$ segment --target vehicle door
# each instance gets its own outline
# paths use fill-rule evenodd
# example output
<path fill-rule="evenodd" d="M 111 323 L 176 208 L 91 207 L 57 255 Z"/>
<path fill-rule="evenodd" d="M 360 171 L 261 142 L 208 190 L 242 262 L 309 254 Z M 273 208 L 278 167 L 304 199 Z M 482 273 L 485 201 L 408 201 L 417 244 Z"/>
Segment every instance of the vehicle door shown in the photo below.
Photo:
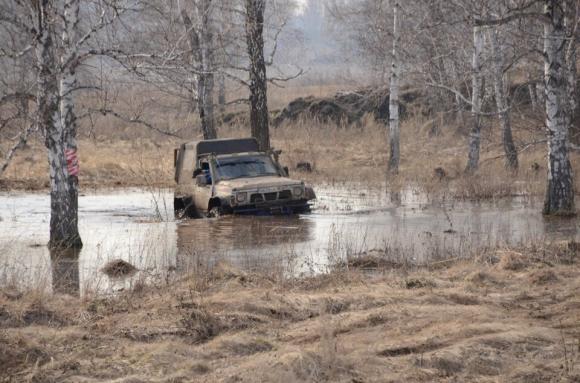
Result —
<path fill-rule="evenodd" d="M 194 199 L 195 205 L 197 210 L 201 212 L 206 212 L 209 205 L 209 201 L 213 195 L 213 173 L 212 168 L 210 165 L 210 161 L 206 159 L 202 159 L 200 162 L 200 169 L 201 171 L 196 177 L 194 188 Z"/>

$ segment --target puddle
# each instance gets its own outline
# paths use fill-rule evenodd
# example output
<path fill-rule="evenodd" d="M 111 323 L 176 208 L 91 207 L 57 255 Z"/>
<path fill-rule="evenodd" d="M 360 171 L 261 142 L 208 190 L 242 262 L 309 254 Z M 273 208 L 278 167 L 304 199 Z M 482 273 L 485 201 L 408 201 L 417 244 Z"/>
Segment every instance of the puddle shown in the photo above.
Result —
<path fill-rule="evenodd" d="M 476 203 L 455 201 L 443 204 L 431 204 L 422 194 L 409 190 L 399 194 L 390 194 L 380 190 L 359 191 L 357 187 L 345 188 L 317 187 L 318 200 L 313 213 L 299 216 L 279 217 L 225 217 L 214 219 L 174 221 L 171 190 L 150 193 L 136 189 L 80 195 L 79 200 L 79 228 L 85 247 L 77 254 L 51 255 L 45 245 L 48 241 L 49 200 L 46 194 L 0 194 L 0 285 L 39 286 L 55 291 L 75 294 L 93 292 L 109 293 L 128 288 L 144 279 L 149 283 L 161 283 L 177 275 L 209 267 L 220 259 L 246 269 L 298 276 L 324 272 L 331 265 L 347 256 L 377 249 L 389 251 L 412 262 L 451 257 L 468 257 L 485 247 L 514 246 L 528 242 L 566 240 L 579 237 L 576 220 L 545 220 L 540 213 L 542 201 L 529 198 L 502 199 L 494 202 Z M 137 268 L 138 272 L 127 278 L 110 278 L 101 271 L 109 262 L 121 259 Z"/>

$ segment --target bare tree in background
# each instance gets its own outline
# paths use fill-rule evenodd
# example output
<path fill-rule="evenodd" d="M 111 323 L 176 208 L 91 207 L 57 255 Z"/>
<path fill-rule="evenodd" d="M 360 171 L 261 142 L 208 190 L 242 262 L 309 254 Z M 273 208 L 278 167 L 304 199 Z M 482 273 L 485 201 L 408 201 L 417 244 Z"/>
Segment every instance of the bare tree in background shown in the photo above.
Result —
<path fill-rule="evenodd" d="M 399 78 L 400 74 L 399 51 L 398 53 L 399 45 L 400 25 L 399 20 L 400 16 L 400 5 L 398 0 L 393 3 L 393 35 L 392 58 L 389 93 L 389 137 L 390 149 L 388 167 L 391 172 L 398 173 L 400 158 L 400 135 L 399 112 Z"/>
<path fill-rule="evenodd" d="M 518 168 L 518 162 L 517 151 L 513 140 L 511 126 L 508 101 L 506 93 L 506 87 L 504 72 L 504 60 L 505 54 L 503 51 L 503 44 L 500 40 L 499 36 L 498 28 L 494 28 L 489 31 L 489 37 L 491 49 L 493 68 L 492 72 L 495 100 L 501 128 L 502 140 L 506 158 L 505 164 L 507 168 L 514 170 Z"/>
<path fill-rule="evenodd" d="M 213 11 L 212 0 L 198 0 L 192 3 L 198 24 L 194 25 L 185 7 L 181 7 L 181 17 L 191 52 L 193 69 L 191 74 L 197 78 L 197 89 L 196 89 L 202 134 L 204 139 L 213 139 L 217 138 L 217 134 L 215 125 L 214 106 L 214 76 L 215 72 L 214 57 L 215 52 L 214 35 L 214 29 L 212 15 Z"/>
<path fill-rule="evenodd" d="M 250 120 L 252 136 L 257 139 L 261 150 L 267 150 L 270 148 L 269 125 L 269 118 L 267 102 L 267 89 L 266 66 L 264 56 L 264 41 L 263 37 L 264 21 L 264 15 L 266 4 L 266 0 L 245 0 L 246 21 L 245 23 L 247 47 L 250 64 L 249 68 L 250 112 Z"/>
<path fill-rule="evenodd" d="M 575 214 L 574 191 L 572 173 L 568 150 L 570 117 L 570 110 L 568 88 L 568 74 L 566 68 L 566 34 L 564 0 L 546 0 L 544 14 L 545 18 L 544 25 L 545 88 L 546 98 L 546 123 L 548 143 L 548 177 L 543 214 Z"/>
<path fill-rule="evenodd" d="M 484 31 L 480 25 L 473 25 L 473 45 L 472 68 L 472 94 L 471 101 L 472 125 L 469 134 L 469 142 L 468 161 L 466 171 L 471 172 L 475 171 L 479 165 L 479 161 L 481 141 L 481 115 L 483 92 L 483 76 L 482 69 L 483 61 Z"/>

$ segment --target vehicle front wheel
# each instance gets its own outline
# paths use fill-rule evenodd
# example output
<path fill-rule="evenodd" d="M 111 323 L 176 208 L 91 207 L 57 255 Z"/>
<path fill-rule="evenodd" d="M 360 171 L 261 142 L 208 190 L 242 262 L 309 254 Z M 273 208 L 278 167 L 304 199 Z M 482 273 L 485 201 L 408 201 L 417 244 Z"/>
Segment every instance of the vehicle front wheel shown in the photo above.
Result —
<path fill-rule="evenodd" d="M 223 213 L 222 208 L 218 206 L 214 206 L 208 211 L 207 216 L 209 218 L 216 218 L 220 217 Z"/>
<path fill-rule="evenodd" d="M 193 218 L 201 218 L 200 214 L 197 211 L 194 204 L 192 198 L 178 198 L 174 199 L 174 205 L 175 217 L 176 219 Z"/>

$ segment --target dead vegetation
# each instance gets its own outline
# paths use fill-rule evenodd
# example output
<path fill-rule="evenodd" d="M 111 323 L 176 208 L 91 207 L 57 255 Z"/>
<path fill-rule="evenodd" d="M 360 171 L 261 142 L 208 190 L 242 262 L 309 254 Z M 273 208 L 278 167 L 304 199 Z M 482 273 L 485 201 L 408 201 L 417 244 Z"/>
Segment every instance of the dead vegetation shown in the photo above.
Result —
<path fill-rule="evenodd" d="M 410 90 L 406 116 L 401 125 L 401 161 L 399 175 L 386 177 L 388 139 L 385 123 L 384 90 L 341 91 L 339 86 L 292 88 L 275 97 L 276 108 L 286 104 L 288 110 L 278 115 L 288 117 L 271 131 L 273 146 L 283 150 L 281 160 L 295 176 L 314 183 L 329 183 L 360 182 L 368 186 L 387 184 L 391 190 L 403 190 L 410 187 L 419 189 L 435 199 L 454 198 L 474 200 L 490 199 L 521 195 L 542 195 L 545 191 L 545 133 L 541 122 L 543 117 L 524 102 L 515 109 L 512 118 L 515 143 L 519 151 L 520 169 L 515 173 L 505 168 L 500 134 L 495 118 L 487 118 L 483 128 L 480 168 L 473 176 L 464 174 L 467 157 L 467 134 L 471 121 L 468 113 L 438 113 L 423 109 L 424 102 L 413 101 L 414 93 Z M 93 188 L 142 186 L 151 187 L 173 187 L 173 150 L 181 141 L 194 138 L 196 121 L 160 115 L 158 123 L 180 126 L 181 139 L 165 136 L 134 126 L 129 127 L 101 120 L 98 126 L 79 136 L 80 176 L 81 191 Z M 28 146 L 19 151 L 0 181 L 0 189 L 46 189 L 48 185 L 48 173 L 45 150 L 41 141 L 31 140 Z M 350 117 L 333 114 L 328 118 L 307 111 L 324 100 L 329 100 L 341 106 Z M 220 137 L 241 137 L 250 134 L 246 124 L 227 124 L 219 128 Z M 300 100 L 311 100 L 302 108 L 294 108 L 290 102 L 305 94 L 313 94 Z M 573 168 L 580 162 L 578 151 L 570 153 Z M 349 119 L 357 122 L 348 125 Z"/>
<path fill-rule="evenodd" d="M 522 382 L 572 381 L 580 380 L 580 304 L 576 292 L 580 287 L 580 272 L 576 244 L 560 244 L 548 248 L 492 250 L 473 260 L 394 268 L 375 259 L 376 268 L 370 272 L 370 261 L 346 265 L 330 274 L 299 280 L 274 280 L 270 277 L 242 272 L 223 264 L 217 267 L 199 283 L 200 275 L 191 275 L 165 288 L 146 287 L 138 293 L 125 292 L 118 296 L 77 298 L 8 291 L 0 295 L 0 381 L 70 382 L 87 381 L 146 382 L 242 381 L 249 382 L 277 381 L 400 382 L 465 381 L 478 382 L 499 381 Z"/>
<path fill-rule="evenodd" d="M 134 266 L 127 262 L 123 260 L 117 259 L 118 260 L 113 260 L 107 263 L 101 270 L 104 274 L 110 277 L 115 278 L 119 278 L 129 276 L 135 274 L 138 270 Z"/>

